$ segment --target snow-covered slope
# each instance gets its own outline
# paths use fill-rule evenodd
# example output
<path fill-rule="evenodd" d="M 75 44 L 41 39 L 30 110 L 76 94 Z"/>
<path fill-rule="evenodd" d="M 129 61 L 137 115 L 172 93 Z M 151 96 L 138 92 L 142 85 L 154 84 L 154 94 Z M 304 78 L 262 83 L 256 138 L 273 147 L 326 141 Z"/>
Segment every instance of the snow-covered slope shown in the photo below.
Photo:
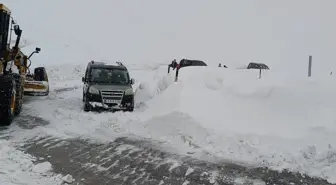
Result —
<path fill-rule="evenodd" d="M 200 67 L 181 69 L 179 82 L 173 84 L 159 96 L 149 101 L 147 111 L 159 116 L 153 121 L 149 120 L 149 127 L 158 137 L 170 135 L 172 140 L 177 133 L 187 137 L 194 145 L 203 147 L 220 157 L 253 164 L 270 166 L 276 169 L 288 168 L 294 170 L 298 170 L 313 175 L 323 176 L 335 182 L 336 153 L 335 146 L 336 118 L 334 113 L 336 110 L 334 96 L 336 90 L 333 85 L 336 80 L 332 77 L 321 79 L 289 79 L 273 74 L 269 71 L 263 75 L 262 79 L 258 79 L 258 71 L 232 70 L 220 68 Z"/>
<path fill-rule="evenodd" d="M 335 28 L 327 21 L 333 21 L 333 1 L 299 1 L 281 2 L 249 1 L 150 1 L 132 2 L 108 0 L 100 0 L 98 4 L 91 0 L 53 1 L 31 0 L 3 0 L 12 10 L 13 15 L 21 25 L 26 52 L 32 51 L 37 46 L 42 47 L 42 52 L 33 58 L 33 67 L 40 65 L 47 66 L 52 93 L 43 101 L 26 102 L 24 109 L 49 121 L 49 125 L 38 130 L 61 137 L 87 137 L 94 139 L 112 140 L 119 136 L 130 136 L 150 139 L 163 142 L 161 147 L 183 154 L 193 153 L 193 157 L 233 161 L 253 165 L 269 166 L 280 170 L 285 168 L 327 178 L 330 182 L 336 182 L 336 166 L 335 153 L 336 137 L 334 88 L 335 76 L 329 74 L 336 66 L 333 62 L 335 47 L 333 43 Z M 96 60 L 114 61 L 121 60 L 129 67 L 131 75 L 137 80 L 136 102 L 138 106 L 134 113 L 83 113 L 82 108 L 82 85 L 81 80 L 87 61 Z M 210 67 L 181 68 L 179 81 L 175 84 L 173 74 L 167 75 L 167 65 L 174 58 L 185 58 L 206 60 Z M 262 79 L 258 79 L 258 71 L 234 69 L 247 64 L 250 60 L 267 63 L 272 70 L 263 73 Z M 313 78 L 307 79 L 307 65 L 308 55 L 313 55 Z M 214 67 L 219 63 L 228 64 L 228 69 Z"/>

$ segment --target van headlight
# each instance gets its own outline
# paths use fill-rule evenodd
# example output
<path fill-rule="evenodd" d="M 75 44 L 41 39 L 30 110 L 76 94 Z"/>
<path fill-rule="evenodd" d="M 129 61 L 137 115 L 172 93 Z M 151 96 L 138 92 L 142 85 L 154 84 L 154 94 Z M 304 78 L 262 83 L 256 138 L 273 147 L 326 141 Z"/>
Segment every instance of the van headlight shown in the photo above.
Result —
<path fill-rule="evenodd" d="M 132 88 L 128 88 L 130 89 L 125 90 L 125 95 L 133 95 L 134 93 Z"/>
<path fill-rule="evenodd" d="M 94 87 L 90 87 L 89 89 L 89 93 L 94 94 L 99 94 L 99 90 L 98 89 Z"/>

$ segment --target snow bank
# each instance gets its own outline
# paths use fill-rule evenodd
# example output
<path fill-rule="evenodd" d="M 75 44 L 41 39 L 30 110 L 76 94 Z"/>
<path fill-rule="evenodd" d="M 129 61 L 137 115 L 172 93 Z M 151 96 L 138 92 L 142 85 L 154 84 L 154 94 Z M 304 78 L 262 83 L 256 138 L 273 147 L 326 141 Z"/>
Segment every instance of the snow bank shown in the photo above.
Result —
<path fill-rule="evenodd" d="M 139 85 L 135 93 L 135 99 L 136 103 L 140 106 L 146 104 L 146 102 L 161 94 L 164 91 L 173 83 L 173 79 L 171 76 L 171 74 L 167 74 L 167 64 L 165 65 L 162 64 L 152 69 L 150 67 L 151 71 L 149 72 L 143 72 L 149 69 L 147 68 L 140 71 L 134 70 L 132 67 L 130 70 L 137 78 L 138 83 L 139 81 Z M 139 73 L 139 75 L 136 74 Z"/>
<path fill-rule="evenodd" d="M 142 117 L 151 125 L 155 125 L 149 113 L 156 115 L 162 115 L 157 120 L 166 120 L 166 127 L 156 120 L 157 127 L 150 130 L 154 132 L 163 132 L 160 134 L 173 136 L 174 130 L 166 129 L 168 125 L 179 131 L 185 131 L 185 127 L 190 129 L 188 133 L 193 135 L 191 141 L 195 145 L 200 146 L 223 158 L 254 165 L 268 166 L 278 169 L 288 169 L 307 173 L 311 175 L 321 176 L 335 182 L 336 167 L 335 152 L 336 140 L 335 131 L 336 133 L 335 98 L 336 88 L 334 88 L 334 79 L 330 78 L 318 79 L 286 78 L 270 71 L 264 71 L 262 79 L 258 78 L 259 72 L 251 70 L 232 70 L 219 68 L 201 67 L 181 69 L 178 82 L 173 84 L 159 96 L 148 102 L 149 107 L 147 116 Z M 181 114 L 186 115 L 195 121 L 191 124 L 184 119 L 177 119 Z M 171 118 L 176 114 L 176 119 L 165 119 L 168 114 Z M 192 129 L 200 128 L 196 131 Z"/>
<path fill-rule="evenodd" d="M 0 140 L 0 184 L 13 185 L 21 184 L 34 185 L 38 184 L 53 185 L 60 185 L 62 182 L 62 175 L 56 175 L 51 172 L 52 168 L 50 163 L 46 162 L 38 164 L 34 164 L 35 159 L 31 156 L 23 153 L 23 152 L 17 150 L 11 146 L 9 141 Z"/>

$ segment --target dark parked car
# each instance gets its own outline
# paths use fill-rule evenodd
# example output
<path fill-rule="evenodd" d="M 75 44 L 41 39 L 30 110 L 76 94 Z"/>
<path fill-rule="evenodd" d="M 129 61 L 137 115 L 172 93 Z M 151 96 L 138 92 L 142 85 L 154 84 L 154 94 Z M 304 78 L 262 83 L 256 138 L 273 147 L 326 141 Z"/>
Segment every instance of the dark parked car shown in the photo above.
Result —
<path fill-rule="evenodd" d="M 180 68 L 190 66 L 206 66 L 208 65 L 204 62 L 200 60 L 196 60 L 182 59 L 180 62 L 179 66 Z"/>
<path fill-rule="evenodd" d="M 269 67 L 265 64 L 261 63 L 252 63 L 254 62 L 250 63 L 249 64 L 247 67 L 247 69 L 267 69 L 268 71 Z"/>
<path fill-rule="evenodd" d="M 173 70 L 178 67 L 180 68 L 190 66 L 206 66 L 208 65 L 204 62 L 199 60 L 192 60 L 186 59 L 182 59 L 179 64 L 176 62 L 176 58 L 175 60 L 173 60 L 171 64 L 168 65 L 168 66 L 173 68 Z"/>

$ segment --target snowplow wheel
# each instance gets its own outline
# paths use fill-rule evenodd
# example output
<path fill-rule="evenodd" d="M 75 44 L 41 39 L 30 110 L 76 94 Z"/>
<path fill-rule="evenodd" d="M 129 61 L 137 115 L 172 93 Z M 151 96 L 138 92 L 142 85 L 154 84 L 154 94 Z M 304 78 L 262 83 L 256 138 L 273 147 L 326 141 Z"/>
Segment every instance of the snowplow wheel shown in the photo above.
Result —
<path fill-rule="evenodd" d="M 23 102 L 23 98 L 24 88 L 23 84 L 21 83 L 21 79 L 20 75 L 16 75 L 18 76 L 15 76 L 16 90 L 15 105 L 15 109 L 14 113 L 15 115 L 19 115 L 21 111 Z"/>
<path fill-rule="evenodd" d="M 10 113 L 13 114 L 15 113 L 15 109 L 16 105 L 15 107 L 16 101 L 16 95 L 15 91 L 12 91 L 13 94 L 12 95 L 10 105 Z"/>
<path fill-rule="evenodd" d="M 15 108 L 15 112 L 14 110 L 15 115 L 19 115 L 21 113 L 23 101 L 23 93 L 24 89 L 23 86 L 19 85 L 16 86 L 18 86 L 16 92 L 16 97 Z"/>
<path fill-rule="evenodd" d="M 16 102 L 16 85 L 15 81 L 13 77 L 10 77 L 9 82 L 6 83 L 10 83 L 9 86 L 7 93 L 6 91 L 7 97 L 6 96 L 7 100 L 5 106 L 4 104 L 1 120 L 1 125 L 5 126 L 9 126 L 12 122 L 15 114 Z"/>

